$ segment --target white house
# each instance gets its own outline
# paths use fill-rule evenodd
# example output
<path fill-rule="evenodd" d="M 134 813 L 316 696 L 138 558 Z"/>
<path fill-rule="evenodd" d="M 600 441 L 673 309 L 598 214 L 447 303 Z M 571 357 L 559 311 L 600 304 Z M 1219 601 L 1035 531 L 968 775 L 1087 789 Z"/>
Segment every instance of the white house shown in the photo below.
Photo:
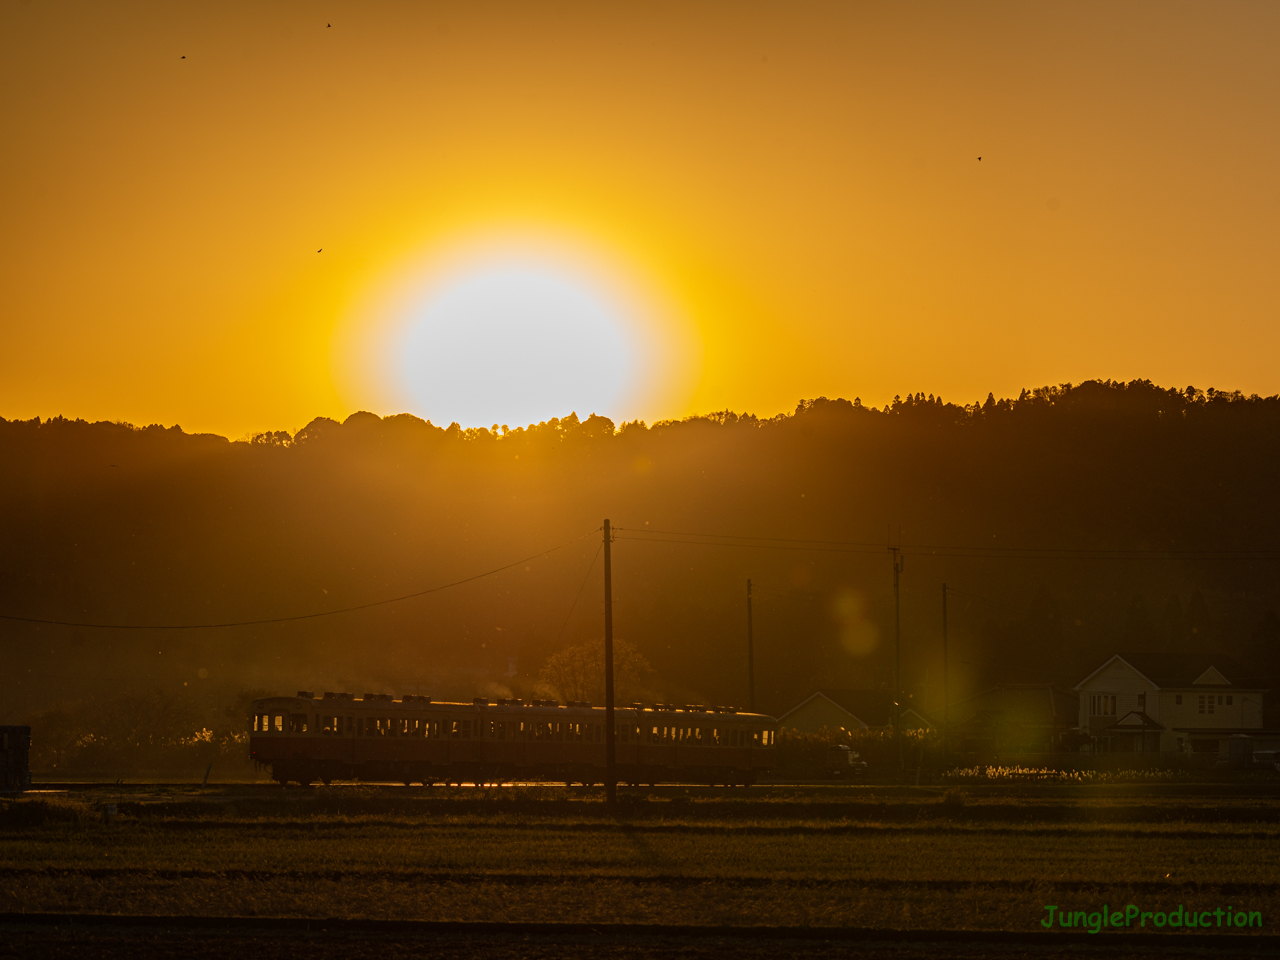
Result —
<path fill-rule="evenodd" d="M 1103 752 L 1220 752 L 1226 737 L 1263 731 L 1263 688 L 1253 683 L 1247 670 L 1229 657 L 1213 655 L 1179 655 L 1148 653 L 1115 654 L 1073 688 L 1079 695 L 1079 729 L 1092 738 L 1096 750 Z"/>

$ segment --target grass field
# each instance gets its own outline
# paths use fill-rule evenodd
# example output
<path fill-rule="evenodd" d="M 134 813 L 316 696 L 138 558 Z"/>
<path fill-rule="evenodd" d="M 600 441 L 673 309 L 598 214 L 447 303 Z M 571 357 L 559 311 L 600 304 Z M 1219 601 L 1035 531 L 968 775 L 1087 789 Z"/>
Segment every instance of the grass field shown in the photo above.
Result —
<path fill-rule="evenodd" d="M 1268 787 L 991 790 L 960 795 L 921 788 L 760 788 L 729 793 L 668 787 L 628 797 L 613 813 L 595 792 L 540 788 L 476 791 L 337 786 L 306 791 L 232 786 L 202 791 L 179 787 L 90 789 L 15 801 L 0 809 L 0 911 L 466 920 L 559 921 L 1036 930 L 1047 904 L 1088 912 L 1134 904 L 1144 911 L 1227 908 L 1261 912 L 1263 933 L 1275 933 L 1280 906 L 1280 805 Z M 104 824 L 100 810 L 107 801 L 119 805 L 116 822 Z"/>

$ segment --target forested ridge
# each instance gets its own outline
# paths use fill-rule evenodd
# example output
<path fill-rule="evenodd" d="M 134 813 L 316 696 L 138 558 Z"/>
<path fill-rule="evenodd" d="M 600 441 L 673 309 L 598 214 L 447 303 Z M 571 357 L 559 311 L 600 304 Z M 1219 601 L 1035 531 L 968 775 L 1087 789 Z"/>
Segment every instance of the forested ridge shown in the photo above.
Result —
<path fill-rule="evenodd" d="M 745 692 L 745 582 L 754 582 L 758 705 L 780 713 L 817 687 L 877 687 L 890 680 L 893 619 L 887 536 L 904 546 L 902 612 L 905 686 L 929 710 L 940 700 L 941 584 L 950 584 L 953 673 L 959 696 L 999 680 L 1049 680 L 1068 686 L 1119 649 L 1218 650 L 1278 675 L 1280 398 L 1106 381 L 1050 387 L 964 406 L 916 393 L 879 409 L 843 399 L 803 400 L 791 414 L 765 419 L 727 411 L 650 426 L 575 415 L 519 429 L 444 429 L 407 414 L 380 418 L 366 412 L 236 442 L 170 428 L 62 419 L 0 422 L 0 613 L 16 617 L 141 627 L 283 618 L 364 604 L 456 581 L 582 538 L 495 575 L 414 599 L 324 618 L 209 630 L 98 629 L 1 620 L 3 719 L 12 722 L 58 703 L 129 692 L 179 690 L 229 698 L 244 688 L 416 692 L 445 697 L 532 691 L 550 654 L 600 635 L 599 525 L 608 516 L 621 530 L 613 546 L 617 629 L 649 661 L 655 698 L 742 704 Z"/>

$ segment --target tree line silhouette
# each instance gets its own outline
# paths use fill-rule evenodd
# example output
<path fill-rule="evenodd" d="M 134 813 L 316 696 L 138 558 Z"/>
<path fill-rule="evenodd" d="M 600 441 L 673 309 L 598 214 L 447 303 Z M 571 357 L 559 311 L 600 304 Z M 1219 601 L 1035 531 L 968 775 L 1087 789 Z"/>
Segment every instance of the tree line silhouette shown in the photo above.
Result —
<path fill-rule="evenodd" d="M 777 714 L 819 687 L 880 688 L 891 678 L 892 601 L 886 530 L 906 553 L 902 600 L 904 683 L 917 704 L 936 710 L 941 698 L 941 583 L 950 584 L 953 697 L 1005 680 L 1047 680 L 1069 687 L 1112 652 L 1128 649 L 1226 652 L 1267 676 L 1280 675 L 1277 561 L 1261 554 L 1279 541 L 1280 398 L 1191 388 L 1165 389 L 1141 380 L 1059 385 L 961 405 L 916 392 L 879 407 L 818 397 L 771 419 L 726 411 L 649 425 L 573 415 L 523 427 L 441 427 L 409 414 L 316 419 L 297 432 L 273 431 L 237 441 L 164 427 L 59 419 L 0 422 L 0 613 L 46 620 L 137 625 L 242 621 L 337 609 L 458 580 L 589 532 L 607 515 L 622 531 L 614 550 L 617 631 L 652 668 L 644 687 L 669 702 L 742 703 L 745 699 L 745 579 L 759 586 L 755 615 L 757 703 Z M 438 594 L 332 618 L 209 631 L 100 630 L 0 620 L 4 721 L 99 697 L 171 691 L 228 702 L 243 688 L 421 692 L 441 698 L 535 691 L 555 653 L 600 637 L 598 567 L 574 606 L 597 547 L 597 533 L 542 559 Z M 675 531 L 766 538 L 691 544 L 645 531 Z"/>

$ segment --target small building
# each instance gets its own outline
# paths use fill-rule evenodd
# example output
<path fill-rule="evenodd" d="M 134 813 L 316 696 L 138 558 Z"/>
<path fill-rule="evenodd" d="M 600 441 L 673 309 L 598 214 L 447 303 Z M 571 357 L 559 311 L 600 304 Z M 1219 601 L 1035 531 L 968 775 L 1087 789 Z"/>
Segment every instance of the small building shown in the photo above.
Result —
<path fill-rule="evenodd" d="M 893 726 L 893 697 L 884 691 L 827 689 L 816 691 L 778 718 L 779 727 L 792 729 L 802 733 L 820 733 L 824 728 L 834 730 L 843 728 L 851 731 L 869 729 L 887 729 Z M 903 707 L 901 715 L 903 730 L 919 730 L 936 729 L 936 724 L 928 717 L 911 707 Z"/>
<path fill-rule="evenodd" d="M 1044 753 L 1059 749 L 1064 734 L 1075 727 L 1078 719 L 1078 703 L 1075 694 L 1046 683 L 1007 683 L 996 685 L 950 705 L 946 711 L 951 743 L 960 751 L 992 754 L 1009 753 Z"/>
<path fill-rule="evenodd" d="M 1149 653 L 1125 653 L 1112 656 L 1073 688 L 1079 693 L 1078 728 L 1097 752 L 1160 753 L 1193 752 L 1224 753 L 1226 741 L 1234 735 L 1263 735 L 1263 686 L 1253 681 L 1247 669 L 1229 657 L 1214 654 L 1184 655 Z"/>
<path fill-rule="evenodd" d="M 28 789 L 31 784 L 29 761 L 31 730 L 30 726 L 0 726 L 0 791 L 16 791 Z"/>

